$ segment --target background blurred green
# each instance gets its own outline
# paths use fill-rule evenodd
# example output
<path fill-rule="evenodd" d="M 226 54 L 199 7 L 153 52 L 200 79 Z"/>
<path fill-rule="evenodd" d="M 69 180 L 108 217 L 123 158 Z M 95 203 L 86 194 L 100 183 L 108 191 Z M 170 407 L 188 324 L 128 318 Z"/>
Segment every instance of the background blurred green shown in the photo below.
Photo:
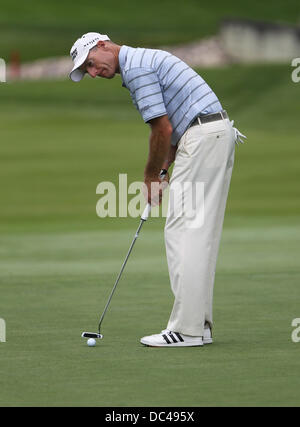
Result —
<path fill-rule="evenodd" d="M 277 406 L 299 406 L 299 345 L 291 341 L 291 320 L 299 316 L 299 144 L 299 111 L 300 85 L 291 81 L 291 65 L 267 65 L 261 64 L 197 70 L 215 91 L 237 127 L 248 136 L 246 144 L 236 148 L 236 161 L 228 203 L 217 271 L 215 294 L 215 343 L 202 349 L 146 349 L 138 344 L 139 337 L 164 329 L 172 304 L 163 244 L 163 218 L 151 219 L 144 228 L 104 323 L 104 340 L 95 348 L 89 349 L 80 337 L 81 330 L 93 330 L 139 221 L 132 218 L 97 218 L 95 209 L 97 201 L 96 186 L 101 181 L 118 182 L 119 173 L 128 173 L 128 182 L 141 179 L 147 154 L 149 129 L 141 120 L 118 76 L 112 81 L 86 79 L 77 85 L 68 80 L 31 82 L 10 82 L 0 85 L 1 160 L 0 259 L 0 316 L 7 322 L 7 343 L 0 343 L 0 406 L 76 405 L 123 406 Z M 90 30 L 105 32 L 119 43 L 153 46 L 196 39 L 216 33 L 220 17 L 235 16 L 298 23 L 300 16 L 298 1 L 266 3 L 228 1 L 205 4 L 195 1 L 114 2 L 113 6 L 108 3 L 67 1 L 29 1 L 22 3 L 2 0 L 0 20 L 0 57 L 7 59 L 12 50 L 18 49 L 23 60 L 66 54 L 74 40 L 83 32 Z"/>
<path fill-rule="evenodd" d="M 299 6 L 296 0 L 275 1 L 271 3 L 258 0 L 245 1 L 229 0 L 225 2 L 221 0 L 216 0 L 211 4 L 204 4 L 198 0 L 179 1 L 175 0 L 156 0 L 148 1 L 132 0 L 128 2 L 116 0 L 113 3 L 95 0 L 91 0 L 87 3 L 71 0 L 29 0 L 22 2 L 15 0 L 1 0 L 0 29 L 0 51 L 4 59 L 8 59 L 10 51 L 12 47 L 19 49 L 24 60 L 68 54 L 72 43 L 82 34 L 89 31 L 97 31 L 110 36 L 115 42 L 130 45 L 151 46 L 149 47 L 185 42 L 215 34 L 223 17 L 238 17 L 289 23 L 299 24 Z"/>

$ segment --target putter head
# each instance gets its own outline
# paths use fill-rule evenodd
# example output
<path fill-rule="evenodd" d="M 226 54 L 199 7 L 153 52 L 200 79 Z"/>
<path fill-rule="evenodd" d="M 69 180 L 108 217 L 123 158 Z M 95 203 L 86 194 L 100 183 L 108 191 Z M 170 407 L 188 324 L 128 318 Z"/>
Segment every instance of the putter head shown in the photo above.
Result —
<path fill-rule="evenodd" d="M 81 337 L 85 338 L 89 338 L 102 339 L 103 337 L 103 335 L 99 333 L 87 332 L 83 332 L 81 335 Z"/>

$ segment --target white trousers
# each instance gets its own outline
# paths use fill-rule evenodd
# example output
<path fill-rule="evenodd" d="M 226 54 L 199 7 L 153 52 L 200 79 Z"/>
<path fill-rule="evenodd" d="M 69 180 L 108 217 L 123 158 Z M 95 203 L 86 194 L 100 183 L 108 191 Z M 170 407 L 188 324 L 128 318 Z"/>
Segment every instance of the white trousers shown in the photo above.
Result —
<path fill-rule="evenodd" d="M 165 229 L 165 241 L 170 281 L 175 300 L 167 327 L 169 330 L 192 336 L 203 336 L 204 326 L 207 321 L 212 327 L 213 319 L 212 310 L 214 281 L 217 258 L 223 223 L 225 209 L 234 161 L 235 140 L 232 126 L 229 119 L 217 121 L 190 127 L 181 138 L 179 142 L 170 184 L 169 203 Z"/>

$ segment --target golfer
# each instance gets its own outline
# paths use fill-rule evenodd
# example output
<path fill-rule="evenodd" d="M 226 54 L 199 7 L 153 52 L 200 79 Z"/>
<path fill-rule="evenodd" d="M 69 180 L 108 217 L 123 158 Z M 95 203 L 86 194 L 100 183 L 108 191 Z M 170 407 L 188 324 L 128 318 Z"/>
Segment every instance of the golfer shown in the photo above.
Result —
<path fill-rule="evenodd" d="M 233 126 L 215 93 L 199 75 L 180 59 L 165 51 L 155 49 L 135 48 L 124 45 L 120 46 L 112 42 L 107 35 L 96 33 L 87 33 L 77 40 L 71 49 L 70 53 L 74 66 L 70 73 L 70 78 L 75 82 L 79 82 L 87 72 L 92 77 L 113 78 L 116 73 L 121 75 L 123 87 L 129 90 L 133 103 L 150 129 L 149 153 L 144 172 L 144 182 L 148 191 L 147 198 L 150 203 L 156 198 L 161 198 L 161 182 L 159 177 L 161 170 L 167 171 L 172 163 L 175 162 L 170 183 L 170 197 L 165 229 L 166 252 L 171 286 L 174 296 L 174 304 L 166 329 L 160 333 L 143 337 L 140 342 L 146 346 L 163 347 L 196 346 L 212 343 L 212 331 L 213 319 L 212 308 L 215 271 L 226 203 L 234 161 L 235 142 L 243 142 L 240 137 L 244 136 Z"/>

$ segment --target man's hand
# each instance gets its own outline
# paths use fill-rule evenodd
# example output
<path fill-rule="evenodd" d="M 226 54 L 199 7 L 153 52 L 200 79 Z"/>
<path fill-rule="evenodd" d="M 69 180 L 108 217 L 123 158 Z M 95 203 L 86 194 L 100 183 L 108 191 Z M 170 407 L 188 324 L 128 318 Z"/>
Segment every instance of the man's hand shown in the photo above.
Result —
<path fill-rule="evenodd" d="M 145 178 L 144 185 L 145 183 L 144 190 L 144 195 L 146 200 L 153 206 L 155 206 L 161 203 L 162 197 L 163 192 L 168 185 L 169 181 L 169 175 L 167 171 L 164 172 L 166 173 L 160 173 L 159 177 L 147 178 Z M 148 197 L 150 194 L 150 198 Z"/>
<path fill-rule="evenodd" d="M 159 177 L 161 169 L 168 158 L 171 144 L 172 127 L 166 115 L 157 118 L 150 121 L 151 131 L 149 146 L 149 151 L 148 160 L 145 169 L 144 175 L 145 191 L 148 191 L 145 195 L 146 200 L 152 205 L 161 204 L 163 186 Z M 168 185 L 164 182 L 164 186 Z"/>
<path fill-rule="evenodd" d="M 157 177 L 145 177 L 144 180 L 144 194 L 146 201 L 152 205 L 150 206 L 155 206 L 161 203 L 162 197 L 162 191 L 160 179 Z"/>

